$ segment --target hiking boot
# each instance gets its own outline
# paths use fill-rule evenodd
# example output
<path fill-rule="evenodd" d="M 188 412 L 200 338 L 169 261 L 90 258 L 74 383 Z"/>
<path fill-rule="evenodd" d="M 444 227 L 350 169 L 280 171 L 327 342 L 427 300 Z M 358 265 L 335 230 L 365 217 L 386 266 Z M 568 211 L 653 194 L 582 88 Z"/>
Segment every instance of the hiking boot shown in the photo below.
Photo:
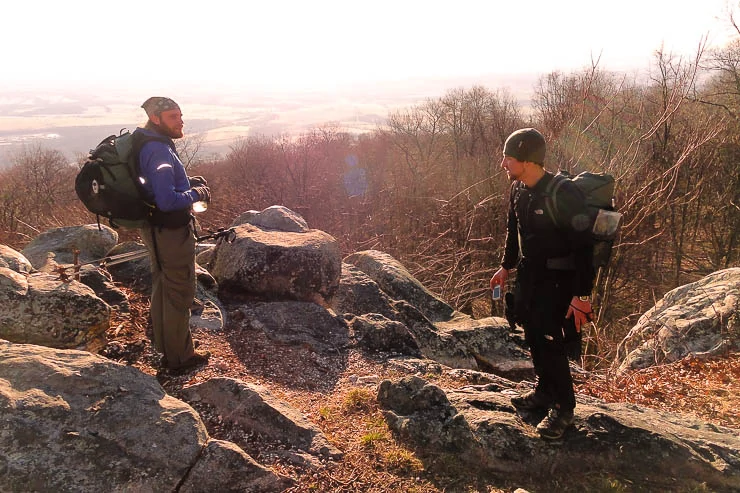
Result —
<path fill-rule="evenodd" d="M 536 390 L 532 390 L 522 395 L 511 398 L 511 403 L 517 408 L 523 410 L 543 410 L 549 408 L 551 404 L 551 399 L 544 394 Z"/>
<path fill-rule="evenodd" d="M 574 418 L 574 414 L 572 410 L 562 410 L 558 408 L 551 408 L 547 416 L 537 425 L 536 429 L 537 431 L 543 439 L 553 440 L 561 438 L 567 429 L 573 422 Z"/>
<path fill-rule="evenodd" d="M 211 355 L 210 351 L 198 351 L 196 350 L 193 355 L 187 360 L 177 366 L 167 366 L 171 370 L 181 370 L 191 368 L 197 366 L 201 364 L 207 363 Z"/>
<path fill-rule="evenodd" d="M 168 360 L 166 356 L 162 356 L 160 359 L 160 366 L 163 368 L 169 368 L 169 365 Z M 193 339 L 193 345 L 194 349 L 197 349 L 200 345 L 200 341 L 196 339 Z"/>

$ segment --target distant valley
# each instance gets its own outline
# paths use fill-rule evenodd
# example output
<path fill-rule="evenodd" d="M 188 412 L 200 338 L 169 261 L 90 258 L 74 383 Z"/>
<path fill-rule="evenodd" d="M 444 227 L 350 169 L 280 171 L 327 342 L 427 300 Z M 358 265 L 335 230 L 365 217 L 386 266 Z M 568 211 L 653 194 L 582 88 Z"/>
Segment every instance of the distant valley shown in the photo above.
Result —
<path fill-rule="evenodd" d="M 201 155 L 225 154 L 237 139 L 253 135 L 297 135 L 319 126 L 330 123 L 349 133 L 369 132 L 383 125 L 390 111 L 415 105 L 429 98 L 440 98 L 450 89 L 480 84 L 492 89 L 506 88 L 526 107 L 536 76 L 491 77 L 463 80 L 408 81 L 363 87 L 346 88 L 335 91 L 282 94 L 274 93 L 248 94 L 234 88 L 223 90 L 196 88 L 174 89 L 170 95 L 183 107 L 186 135 L 199 135 L 202 139 Z M 0 98 L 0 167 L 7 167 L 12 161 L 12 157 L 27 146 L 40 146 L 61 151 L 71 162 L 76 161 L 107 135 L 134 128 L 145 123 L 145 116 L 139 105 L 149 94 L 130 91 L 102 94 L 98 91 L 69 88 L 51 90 L 45 89 L 6 91 Z"/>

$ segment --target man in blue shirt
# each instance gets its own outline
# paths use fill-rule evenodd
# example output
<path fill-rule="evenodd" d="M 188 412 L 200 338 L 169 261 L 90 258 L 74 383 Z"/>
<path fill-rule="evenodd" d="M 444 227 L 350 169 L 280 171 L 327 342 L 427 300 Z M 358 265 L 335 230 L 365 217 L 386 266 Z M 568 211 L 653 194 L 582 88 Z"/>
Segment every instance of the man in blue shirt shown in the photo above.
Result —
<path fill-rule="evenodd" d="M 196 350 L 189 327 L 190 309 L 194 300 L 196 287 L 195 264 L 195 237 L 191 213 L 192 203 L 200 201 L 210 202 L 210 192 L 203 178 L 189 179 L 176 151 L 173 139 L 183 138 L 183 120 L 179 106 L 171 99 L 163 97 L 151 97 L 141 105 L 148 115 L 147 125 L 134 131 L 134 152 L 138 151 L 140 179 L 147 198 L 155 207 L 151 217 L 151 224 L 141 229 L 140 234 L 150 253 L 152 276 L 151 312 L 154 347 L 163 354 L 162 365 L 172 370 L 189 368 L 208 361 L 210 352 Z"/>

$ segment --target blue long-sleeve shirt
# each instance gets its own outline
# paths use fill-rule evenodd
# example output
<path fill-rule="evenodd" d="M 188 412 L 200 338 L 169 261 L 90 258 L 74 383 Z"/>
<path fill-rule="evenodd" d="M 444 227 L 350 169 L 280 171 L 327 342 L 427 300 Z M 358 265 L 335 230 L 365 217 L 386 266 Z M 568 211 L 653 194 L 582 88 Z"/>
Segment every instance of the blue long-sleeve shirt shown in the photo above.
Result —
<path fill-rule="evenodd" d="M 191 208 L 192 204 L 200 199 L 195 191 L 190 189 L 190 184 L 184 166 L 171 147 L 166 143 L 158 140 L 146 142 L 142 147 L 139 157 L 139 166 L 143 181 L 143 187 L 147 194 L 149 199 L 153 201 L 159 209 L 165 212 L 169 212 Z M 135 132 L 141 132 L 146 135 L 162 139 L 162 135 L 144 128 L 138 128 Z"/>

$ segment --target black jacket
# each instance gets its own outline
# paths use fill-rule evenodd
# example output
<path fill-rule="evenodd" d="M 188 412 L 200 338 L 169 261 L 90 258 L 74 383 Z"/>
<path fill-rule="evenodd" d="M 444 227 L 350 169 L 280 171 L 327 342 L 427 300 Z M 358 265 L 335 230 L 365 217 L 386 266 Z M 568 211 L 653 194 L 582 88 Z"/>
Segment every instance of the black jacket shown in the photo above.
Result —
<path fill-rule="evenodd" d="M 502 266 L 507 269 L 515 268 L 520 263 L 520 257 L 530 265 L 559 270 L 575 270 L 574 295 L 590 295 L 593 285 L 594 271 L 592 260 L 591 224 L 583 195 L 572 182 L 566 181 L 557 191 L 557 225 L 546 212 L 545 203 L 545 190 L 554 176 L 547 171 L 544 176 L 531 188 L 518 181 L 512 183 L 508 215 L 506 240 Z"/>

